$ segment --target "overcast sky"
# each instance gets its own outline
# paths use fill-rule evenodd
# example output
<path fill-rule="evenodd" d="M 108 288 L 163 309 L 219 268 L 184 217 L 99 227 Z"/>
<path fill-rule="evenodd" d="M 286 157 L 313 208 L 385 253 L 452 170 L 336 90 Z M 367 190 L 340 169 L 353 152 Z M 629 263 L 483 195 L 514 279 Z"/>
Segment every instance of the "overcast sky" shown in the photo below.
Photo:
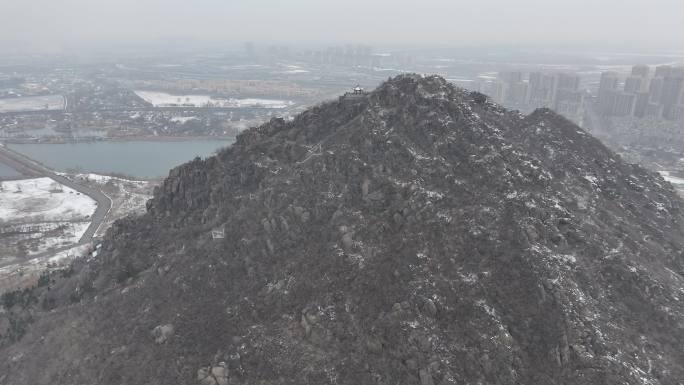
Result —
<path fill-rule="evenodd" d="M 684 47 L 684 0 L 357 0 L 38 0 L 0 0 L 0 48 L 17 47 L 52 50 L 99 41 L 148 41 L 177 38 L 286 43 L 309 43 L 430 44 L 498 44 L 607 45 L 616 44 L 655 45 L 674 48 Z"/>

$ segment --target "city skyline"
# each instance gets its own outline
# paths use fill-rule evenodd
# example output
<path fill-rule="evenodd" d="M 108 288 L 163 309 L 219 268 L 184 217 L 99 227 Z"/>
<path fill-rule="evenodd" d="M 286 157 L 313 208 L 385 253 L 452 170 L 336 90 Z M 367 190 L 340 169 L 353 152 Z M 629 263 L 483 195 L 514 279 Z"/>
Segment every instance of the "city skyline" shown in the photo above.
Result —
<path fill-rule="evenodd" d="M 659 65 L 653 66 L 637 64 L 627 74 L 614 71 L 603 71 L 596 84 L 590 84 L 577 73 L 560 71 L 541 70 L 533 71 L 511 71 L 498 73 L 495 80 L 480 79 L 475 82 L 476 89 L 489 95 L 496 102 L 528 112 L 538 108 L 550 108 L 581 125 L 587 113 L 595 112 L 605 117 L 624 117 L 661 119 L 669 121 L 684 121 L 684 66 Z"/>

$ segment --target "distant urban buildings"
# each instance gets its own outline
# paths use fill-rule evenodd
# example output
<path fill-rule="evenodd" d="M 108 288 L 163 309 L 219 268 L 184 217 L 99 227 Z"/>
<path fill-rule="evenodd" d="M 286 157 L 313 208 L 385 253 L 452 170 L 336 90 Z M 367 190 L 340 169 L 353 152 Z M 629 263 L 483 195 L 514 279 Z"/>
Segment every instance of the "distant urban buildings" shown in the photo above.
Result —
<path fill-rule="evenodd" d="M 482 91 L 488 94 L 496 101 L 505 105 L 527 111 L 539 108 L 551 108 L 578 123 L 582 122 L 584 100 L 586 92 L 580 88 L 581 79 L 578 75 L 567 73 L 550 73 L 538 71 L 527 74 L 520 72 L 501 73 L 496 80 L 488 83 Z"/>
<path fill-rule="evenodd" d="M 409 55 L 398 53 L 375 53 L 370 45 L 358 45 L 332 46 L 323 50 L 309 51 L 307 60 L 320 65 L 371 68 L 378 68 L 386 66 L 397 66 L 401 68 L 405 68 L 413 64 L 413 58 Z"/>
<path fill-rule="evenodd" d="M 674 67 L 665 65 L 656 67 L 653 77 L 649 77 L 650 71 L 649 66 L 639 65 L 633 67 L 630 75 L 623 80 L 616 72 L 602 72 L 598 93 L 598 111 L 605 116 L 631 116 L 639 118 L 649 117 L 670 120 L 684 120 L 684 67 Z"/>
<path fill-rule="evenodd" d="M 611 117 L 653 118 L 674 121 L 684 121 L 684 67 L 676 67 L 665 65 L 657 66 L 654 71 L 647 65 L 635 65 L 628 74 L 611 71 L 602 72 L 595 95 L 582 87 L 582 78 L 577 74 L 571 73 L 538 71 L 526 73 L 516 71 L 501 73 L 495 78 L 484 78 L 479 90 L 491 96 L 493 100 L 506 106 L 528 112 L 537 108 L 550 108 L 581 125 L 585 114 L 587 103 L 592 103 L 594 111 L 604 116 Z"/>

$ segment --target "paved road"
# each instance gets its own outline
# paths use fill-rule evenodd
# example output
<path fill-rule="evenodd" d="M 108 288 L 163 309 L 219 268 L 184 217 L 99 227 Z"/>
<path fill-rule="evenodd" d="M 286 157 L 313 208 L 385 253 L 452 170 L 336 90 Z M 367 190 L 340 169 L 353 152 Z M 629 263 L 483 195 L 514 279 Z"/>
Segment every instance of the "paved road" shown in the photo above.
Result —
<path fill-rule="evenodd" d="M 49 254 L 53 254 L 66 249 L 91 242 L 97 230 L 103 222 L 111 207 L 112 203 L 110 199 L 101 191 L 79 183 L 56 173 L 50 169 L 39 163 L 0 144 L 0 161 L 15 169 L 26 176 L 33 177 L 49 177 L 58 182 L 92 198 L 97 202 L 97 207 L 95 212 L 91 217 L 91 223 L 77 244 L 69 247 L 51 251 Z M 42 256 L 42 254 L 32 256 L 32 259 Z"/>

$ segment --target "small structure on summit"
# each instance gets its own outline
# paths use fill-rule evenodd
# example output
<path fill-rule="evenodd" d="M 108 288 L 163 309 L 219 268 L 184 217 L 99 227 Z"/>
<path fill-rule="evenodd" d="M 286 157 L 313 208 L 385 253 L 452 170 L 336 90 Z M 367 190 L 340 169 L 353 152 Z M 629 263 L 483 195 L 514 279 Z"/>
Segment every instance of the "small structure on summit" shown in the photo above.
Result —
<path fill-rule="evenodd" d="M 343 97 L 340 98 L 343 100 L 360 100 L 364 98 L 368 93 L 360 85 L 356 85 L 352 90 L 351 92 L 346 92 Z"/>

